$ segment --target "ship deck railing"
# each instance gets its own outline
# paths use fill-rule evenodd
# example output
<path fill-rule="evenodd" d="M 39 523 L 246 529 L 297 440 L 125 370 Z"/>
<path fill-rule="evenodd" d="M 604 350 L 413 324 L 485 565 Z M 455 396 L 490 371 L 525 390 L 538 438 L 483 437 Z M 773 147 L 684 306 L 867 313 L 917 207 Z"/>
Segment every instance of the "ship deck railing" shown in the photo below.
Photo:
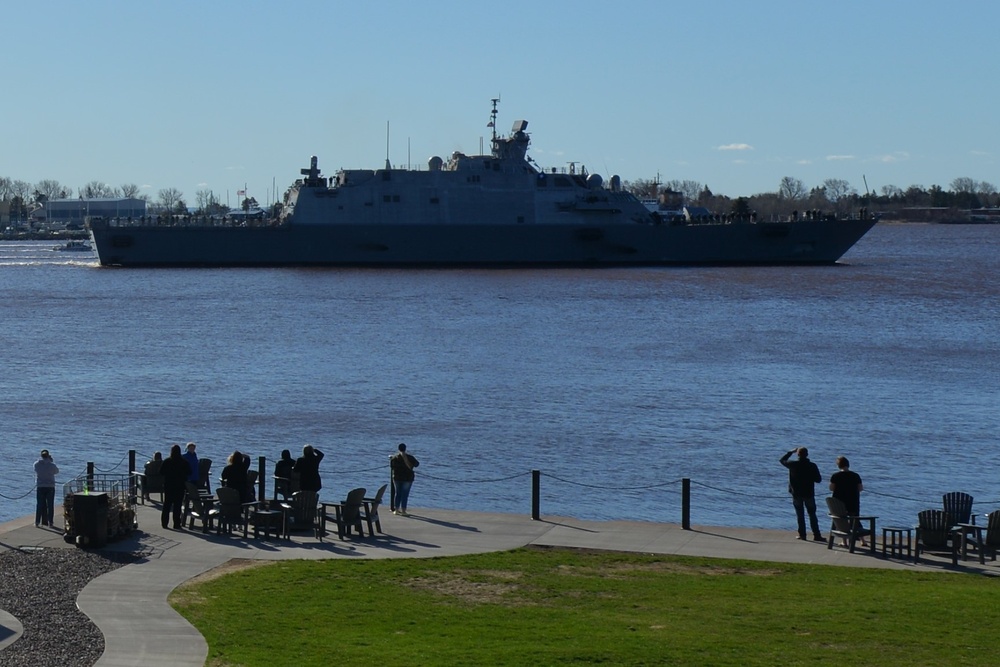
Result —
<path fill-rule="evenodd" d="M 274 227 L 282 224 L 281 219 L 271 218 L 256 219 L 232 218 L 217 218 L 210 216 L 144 216 L 136 218 L 93 218 L 88 220 L 88 226 L 94 226 L 95 223 L 117 228 L 142 227 L 162 227 L 167 228 L 188 227 L 228 228 L 249 227 Z"/>

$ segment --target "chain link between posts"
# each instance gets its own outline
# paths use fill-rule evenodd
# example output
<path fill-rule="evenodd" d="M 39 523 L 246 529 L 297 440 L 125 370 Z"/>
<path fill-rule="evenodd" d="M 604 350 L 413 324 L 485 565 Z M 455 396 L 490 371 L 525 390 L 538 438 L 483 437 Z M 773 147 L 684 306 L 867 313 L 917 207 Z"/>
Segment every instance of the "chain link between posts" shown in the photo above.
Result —
<path fill-rule="evenodd" d="M 585 483 L 538 471 L 540 475 L 561 483 L 583 488 L 623 492 L 661 490 L 675 494 L 681 494 L 681 490 L 671 488 L 682 482 L 684 478 L 680 478 L 652 484 L 633 486 L 609 485 Z M 468 479 L 449 478 L 428 473 L 425 467 L 420 470 L 421 477 L 440 482 L 455 484 L 472 484 L 479 485 L 505 482 L 531 475 L 531 472 L 522 472 L 499 477 Z M 757 500 L 785 500 L 788 495 L 767 495 L 721 487 L 690 479 L 690 484 L 724 494 L 746 498 L 751 497 Z M 900 495 L 881 492 L 866 488 L 864 494 L 935 507 L 941 503 L 937 500 L 927 500 Z M 340 470 L 330 473 L 338 476 L 360 474 L 386 470 L 385 464 L 371 467 L 346 470 Z M 36 490 L 37 486 L 33 486 L 21 495 L 9 495 L 0 491 L 0 498 L 10 501 L 17 501 L 29 496 Z M 129 457 L 127 452 L 115 465 L 109 468 L 100 468 L 95 465 L 94 470 L 105 475 L 119 469 Z M 977 501 L 978 505 L 1000 506 L 1000 500 Z M 267 463 L 274 464 L 275 460 L 262 457 Z"/>

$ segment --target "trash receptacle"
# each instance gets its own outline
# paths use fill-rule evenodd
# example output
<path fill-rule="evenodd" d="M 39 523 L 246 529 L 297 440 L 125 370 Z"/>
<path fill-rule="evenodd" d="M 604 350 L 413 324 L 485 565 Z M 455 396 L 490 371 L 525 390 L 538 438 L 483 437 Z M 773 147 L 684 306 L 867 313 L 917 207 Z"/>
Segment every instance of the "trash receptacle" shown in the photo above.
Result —
<path fill-rule="evenodd" d="M 74 493 L 73 498 L 73 523 L 77 546 L 96 548 L 105 546 L 107 541 L 108 503 L 108 493 Z"/>

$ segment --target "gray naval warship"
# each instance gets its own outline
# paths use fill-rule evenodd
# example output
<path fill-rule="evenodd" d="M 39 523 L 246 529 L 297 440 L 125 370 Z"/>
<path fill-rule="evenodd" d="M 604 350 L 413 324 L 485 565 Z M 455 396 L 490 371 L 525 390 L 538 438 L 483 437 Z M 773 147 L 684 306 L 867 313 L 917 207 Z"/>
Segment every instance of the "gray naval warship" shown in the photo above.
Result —
<path fill-rule="evenodd" d="M 338 266 L 488 267 L 492 266 L 579 267 L 681 265 L 786 265 L 835 264 L 877 221 L 866 215 L 858 219 L 800 218 L 779 222 L 712 217 L 697 221 L 650 208 L 622 187 L 617 175 L 607 180 L 574 168 L 542 170 L 528 155 L 527 121 L 517 120 L 508 136 L 496 134 L 497 105 L 494 100 L 490 126 L 494 127 L 490 155 L 452 154 L 448 161 L 432 156 L 425 169 L 386 168 L 373 170 L 346 169 L 329 178 L 322 176 L 316 156 L 287 191 L 277 216 L 265 220 L 198 218 L 90 219 L 89 228 L 101 265 L 127 267 Z"/>

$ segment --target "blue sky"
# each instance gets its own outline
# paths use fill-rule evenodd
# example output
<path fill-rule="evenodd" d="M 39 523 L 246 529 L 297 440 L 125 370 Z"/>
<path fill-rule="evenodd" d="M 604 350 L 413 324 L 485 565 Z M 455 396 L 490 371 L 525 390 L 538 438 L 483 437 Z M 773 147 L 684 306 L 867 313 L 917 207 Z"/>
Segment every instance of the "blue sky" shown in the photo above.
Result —
<path fill-rule="evenodd" d="M 286 188 L 315 154 L 327 175 L 339 168 L 378 168 L 385 162 L 387 122 L 390 161 L 423 165 L 430 156 L 477 152 L 488 133 L 490 98 L 501 96 L 499 127 L 505 133 L 516 119 L 528 119 L 534 160 L 546 168 L 574 161 L 607 177 L 695 180 L 732 197 L 776 190 L 783 176 L 794 176 L 812 188 L 828 178 L 844 179 L 860 190 L 868 186 L 948 185 L 959 176 L 1000 185 L 1000 84 L 995 76 L 1000 62 L 1000 3 L 975 0 L 953 3 L 883 0 L 826 2 L 773 0 L 473 2 L 463 1 L 133 2 L 16 1 L 4 7 L 3 106 L 0 127 L 0 175 L 31 182 L 52 178 L 75 189 L 90 181 L 140 184 L 153 198 L 160 188 L 179 188 L 191 205 L 199 188 L 234 197 L 244 186 L 263 203 Z"/>

